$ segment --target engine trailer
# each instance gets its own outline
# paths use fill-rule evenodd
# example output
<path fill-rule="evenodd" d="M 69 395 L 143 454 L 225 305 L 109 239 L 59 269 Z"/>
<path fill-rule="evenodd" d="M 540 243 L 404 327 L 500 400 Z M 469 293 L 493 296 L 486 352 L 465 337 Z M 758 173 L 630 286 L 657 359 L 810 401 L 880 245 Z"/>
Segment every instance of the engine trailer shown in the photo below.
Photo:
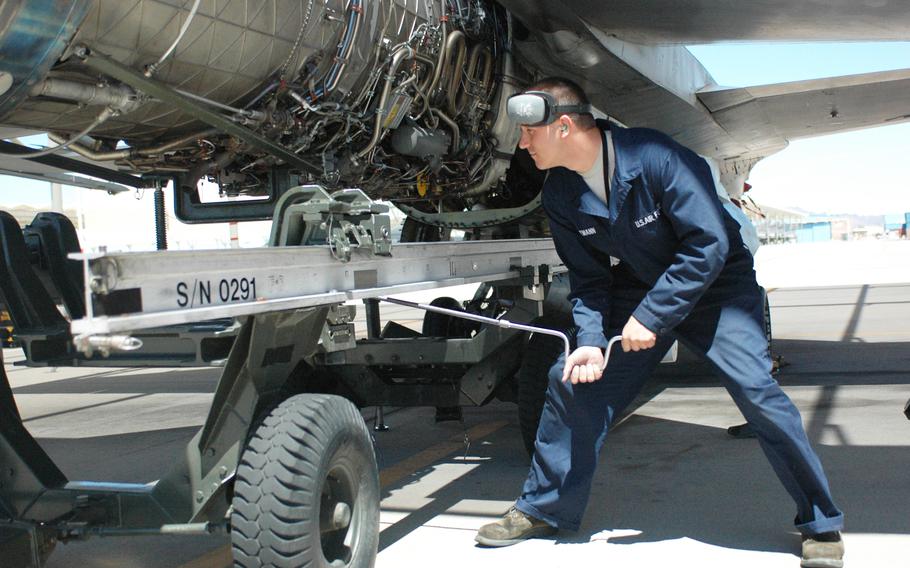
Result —
<path fill-rule="evenodd" d="M 528 334 L 503 322 L 556 324 L 570 321 L 563 267 L 550 239 L 527 239 L 391 244 L 386 206 L 371 202 L 357 189 L 328 194 L 317 186 L 290 190 L 277 205 L 270 248 L 203 251 L 171 251 L 94 255 L 70 253 L 67 263 L 79 262 L 87 278 L 84 313 L 62 329 L 54 316 L 43 323 L 34 306 L 53 303 L 22 261 L 26 246 L 21 235 L 3 225 L 4 264 L 0 289 L 13 314 L 31 314 L 32 320 L 15 322 L 27 358 L 35 364 L 128 364 L 112 362 L 165 330 L 214 322 L 239 321 L 206 420 L 168 474 L 150 485 L 68 480 L 23 426 L 6 373 L 0 381 L 0 554 L 8 567 L 42 567 L 57 542 L 114 535 L 230 533 L 235 566 L 373 566 L 378 549 L 379 481 L 372 437 L 358 407 L 433 406 L 450 417 L 464 406 L 483 405 L 495 398 L 527 401 L 539 415 L 543 392 L 521 394 L 517 381 Z M 498 319 L 502 325 L 487 325 L 429 312 L 420 333 L 391 320 L 382 327 L 379 297 L 462 284 L 479 284 L 477 295 L 465 304 L 443 297 L 432 304 Z M 367 337 L 357 337 L 354 301 L 364 301 Z M 521 424 L 534 440 L 533 409 Z M 541 368 L 529 388 L 540 391 Z M 556 339 L 554 355 L 563 345 Z"/>

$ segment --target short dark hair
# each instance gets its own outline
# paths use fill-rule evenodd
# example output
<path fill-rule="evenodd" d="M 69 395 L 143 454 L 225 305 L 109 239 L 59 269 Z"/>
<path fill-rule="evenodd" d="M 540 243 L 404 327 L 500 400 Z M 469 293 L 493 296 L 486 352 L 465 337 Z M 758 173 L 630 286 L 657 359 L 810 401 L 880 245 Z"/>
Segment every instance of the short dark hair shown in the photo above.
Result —
<path fill-rule="evenodd" d="M 558 105 L 589 105 L 590 101 L 582 88 L 574 81 L 561 77 L 551 76 L 538 80 L 524 91 L 544 91 L 554 96 Z M 595 118 L 590 114 L 568 113 L 574 122 L 583 130 L 587 130 L 596 126 Z"/>

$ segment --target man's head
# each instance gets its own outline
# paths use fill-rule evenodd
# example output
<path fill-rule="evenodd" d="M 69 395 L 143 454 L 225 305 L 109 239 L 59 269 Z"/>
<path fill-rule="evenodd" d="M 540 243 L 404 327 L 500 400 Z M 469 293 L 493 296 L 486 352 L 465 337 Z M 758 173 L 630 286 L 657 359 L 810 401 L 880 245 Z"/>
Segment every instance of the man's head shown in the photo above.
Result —
<path fill-rule="evenodd" d="M 572 81 L 556 77 L 551 77 L 536 82 L 522 93 L 511 98 L 508 107 L 509 116 L 521 125 L 520 148 L 527 149 L 539 169 L 547 169 L 558 166 L 578 169 L 578 154 L 573 141 L 590 136 L 588 132 L 596 126 L 587 97 L 582 89 Z"/>

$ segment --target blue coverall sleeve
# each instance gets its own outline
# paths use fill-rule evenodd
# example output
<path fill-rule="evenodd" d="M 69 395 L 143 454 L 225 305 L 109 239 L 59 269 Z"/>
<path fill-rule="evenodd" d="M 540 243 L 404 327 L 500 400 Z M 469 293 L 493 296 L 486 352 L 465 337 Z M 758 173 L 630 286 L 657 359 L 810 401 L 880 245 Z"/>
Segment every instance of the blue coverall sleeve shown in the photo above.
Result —
<path fill-rule="evenodd" d="M 703 159 L 687 149 L 661 145 L 652 151 L 653 159 L 643 161 L 643 173 L 651 187 L 662 189 L 660 197 L 661 212 L 671 224 L 679 242 L 673 261 L 657 281 L 633 313 L 634 317 L 647 328 L 660 335 L 672 330 L 690 313 L 701 297 L 722 271 L 726 261 L 730 245 L 710 171 Z"/>
<path fill-rule="evenodd" d="M 573 319 L 578 328 L 577 345 L 606 348 L 608 343 L 604 333 L 604 320 L 609 317 L 610 302 L 609 293 L 612 280 L 609 257 L 591 249 L 579 234 L 572 223 L 550 207 L 546 207 L 546 199 L 544 203 L 550 223 L 550 227 L 557 253 L 569 270 L 570 286 L 569 300 L 573 303 Z"/>

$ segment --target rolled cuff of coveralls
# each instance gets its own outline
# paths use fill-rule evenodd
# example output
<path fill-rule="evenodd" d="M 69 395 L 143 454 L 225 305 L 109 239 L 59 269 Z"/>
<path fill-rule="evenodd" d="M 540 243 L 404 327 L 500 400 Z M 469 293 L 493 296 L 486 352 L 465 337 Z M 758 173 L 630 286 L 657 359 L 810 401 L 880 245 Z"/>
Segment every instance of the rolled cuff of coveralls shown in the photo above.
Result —
<path fill-rule="evenodd" d="M 639 305 L 634 311 L 632 315 L 638 322 L 651 331 L 658 335 L 662 335 L 667 333 L 673 328 L 642 305 Z"/>
<path fill-rule="evenodd" d="M 581 331 L 578 335 L 576 342 L 578 347 L 589 346 L 598 347 L 604 349 L 608 346 L 608 341 L 603 333 Z"/>

